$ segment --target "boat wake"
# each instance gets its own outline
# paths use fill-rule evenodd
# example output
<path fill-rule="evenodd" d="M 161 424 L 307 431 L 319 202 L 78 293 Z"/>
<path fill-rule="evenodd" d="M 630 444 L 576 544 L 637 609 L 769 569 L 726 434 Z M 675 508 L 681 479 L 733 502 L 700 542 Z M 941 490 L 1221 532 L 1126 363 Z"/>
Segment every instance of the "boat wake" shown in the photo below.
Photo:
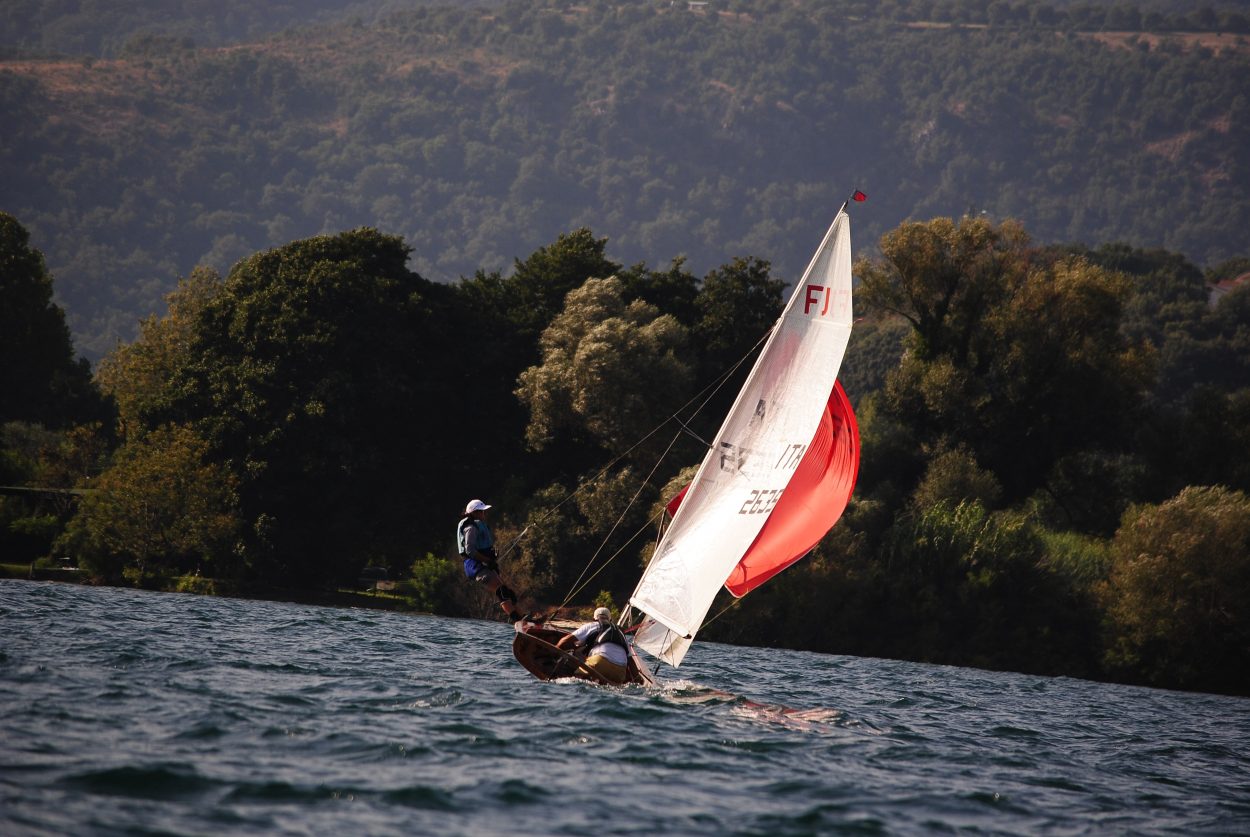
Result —
<path fill-rule="evenodd" d="M 704 686 L 687 679 L 657 685 L 651 691 L 667 703 L 678 705 L 697 706 L 725 706 L 731 716 L 756 723 L 779 724 L 790 728 L 817 732 L 831 728 L 874 728 L 860 719 L 851 718 L 842 710 L 826 707 L 814 707 L 798 708 L 763 703 L 725 691 Z"/>

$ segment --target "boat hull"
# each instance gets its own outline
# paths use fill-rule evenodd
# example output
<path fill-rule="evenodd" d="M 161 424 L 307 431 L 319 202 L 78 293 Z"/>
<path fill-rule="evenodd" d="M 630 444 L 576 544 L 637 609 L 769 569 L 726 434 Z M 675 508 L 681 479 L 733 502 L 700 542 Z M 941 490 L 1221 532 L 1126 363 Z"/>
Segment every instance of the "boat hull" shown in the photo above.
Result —
<path fill-rule="evenodd" d="M 585 665 L 577 655 L 557 647 L 559 640 L 571 632 L 526 621 L 515 623 L 513 651 L 518 662 L 537 678 L 544 681 L 573 677 L 604 685 L 613 685 Z M 651 685 L 653 680 L 645 665 L 630 648 L 627 684 L 640 685 Z"/>

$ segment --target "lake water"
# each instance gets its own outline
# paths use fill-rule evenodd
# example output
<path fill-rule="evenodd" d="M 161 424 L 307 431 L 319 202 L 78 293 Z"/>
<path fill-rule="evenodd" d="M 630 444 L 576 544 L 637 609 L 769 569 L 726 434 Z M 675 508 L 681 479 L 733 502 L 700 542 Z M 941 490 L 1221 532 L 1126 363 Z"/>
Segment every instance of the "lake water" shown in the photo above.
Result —
<path fill-rule="evenodd" d="M 510 656 L 511 629 L 504 624 L 382 612 L 0 580 L 0 834 L 706 835 L 899 834 L 963 831 L 998 834 L 1250 834 L 1250 700 L 841 656 L 696 644 L 682 669 L 661 668 L 659 688 L 611 690 L 579 682 L 540 683 Z"/>

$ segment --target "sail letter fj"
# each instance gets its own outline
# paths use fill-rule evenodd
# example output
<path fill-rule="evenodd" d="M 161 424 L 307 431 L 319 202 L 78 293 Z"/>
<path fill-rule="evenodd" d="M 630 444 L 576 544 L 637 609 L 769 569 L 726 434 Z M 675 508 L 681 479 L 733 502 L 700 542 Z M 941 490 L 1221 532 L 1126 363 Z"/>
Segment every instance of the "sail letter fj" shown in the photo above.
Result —
<path fill-rule="evenodd" d="M 782 501 L 827 410 L 852 326 L 849 217 L 840 210 L 775 327 L 629 602 L 648 616 L 635 636 L 635 645 L 674 666 L 679 664 L 721 585 L 727 581 Z"/>

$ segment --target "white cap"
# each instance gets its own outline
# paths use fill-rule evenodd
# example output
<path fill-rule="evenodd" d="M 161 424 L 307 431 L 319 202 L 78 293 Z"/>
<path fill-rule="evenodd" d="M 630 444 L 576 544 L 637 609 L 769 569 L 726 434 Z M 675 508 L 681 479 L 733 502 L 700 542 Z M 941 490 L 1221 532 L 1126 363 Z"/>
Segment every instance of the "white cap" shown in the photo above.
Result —
<path fill-rule="evenodd" d="M 473 499 L 466 505 L 465 513 L 468 514 L 478 511 L 484 511 L 493 507 L 478 499 Z"/>
<path fill-rule="evenodd" d="M 611 614 L 608 608 L 604 607 L 599 607 L 595 609 L 593 616 L 596 621 L 610 621 L 611 617 Z"/>

